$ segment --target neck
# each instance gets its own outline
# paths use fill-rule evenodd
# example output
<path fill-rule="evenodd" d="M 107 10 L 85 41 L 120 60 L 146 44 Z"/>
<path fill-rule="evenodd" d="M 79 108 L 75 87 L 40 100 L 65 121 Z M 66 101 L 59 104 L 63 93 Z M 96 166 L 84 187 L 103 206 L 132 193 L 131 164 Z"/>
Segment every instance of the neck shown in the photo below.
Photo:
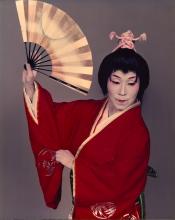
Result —
<path fill-rule="evenodd" d="M 108 102 L 108 117 L 109 117 L 117 112 L 119 112 L 119 110 L 118 110 L 113 106 L 111 102 Z"/>
<path fill-rule="evenodd" d="M 133 107 L 140 104 L 140 101 L 135 100 L 135 102 L 131 105 L 126 108 L 127 109 L 121 110 L 116 109 L 116 108 L 108 99 L 107 109 L 108 107 L 108 117 L 109 117 L 118 112 L 124 111 Z"/>

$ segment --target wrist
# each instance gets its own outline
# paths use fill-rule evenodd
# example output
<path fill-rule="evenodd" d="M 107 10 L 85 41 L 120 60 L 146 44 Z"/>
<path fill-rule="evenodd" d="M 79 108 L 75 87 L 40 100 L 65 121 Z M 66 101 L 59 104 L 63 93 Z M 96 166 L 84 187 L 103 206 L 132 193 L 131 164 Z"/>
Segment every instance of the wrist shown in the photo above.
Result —
<path fill-rule="evenodd" d="M 29 97 L 32 101 L 32 99 L 35 91 L 35 88 L 34 83 L 32 84 L 24 84 L 24 88 L 26 93 Z"/>
<path fill-rule="evenodd" d="M 32 82 L 28 83 L 23 83 L 24 88 L 27 90 L 35 89 L 34 82 L 30 83 Z"/>

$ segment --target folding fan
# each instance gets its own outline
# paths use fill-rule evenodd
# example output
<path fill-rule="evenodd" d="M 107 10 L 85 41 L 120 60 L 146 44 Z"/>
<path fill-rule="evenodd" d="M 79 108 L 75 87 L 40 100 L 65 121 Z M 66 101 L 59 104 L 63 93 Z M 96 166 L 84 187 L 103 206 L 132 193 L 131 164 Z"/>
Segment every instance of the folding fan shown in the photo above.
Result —
<path fill-rule="evenodd" d="M 41 73 L 63 84 L 84 94 L 87 94 L 90 88 L 92 79 L 93 68 L 91 51 L 86 38 L 80 28 L 70 16 L 63 11 L 50 4 L 35 0 L 16 0 L 16 6 L 19 20 L 27 58 L 27 62 L 30 63 L 31 67 Z"/>

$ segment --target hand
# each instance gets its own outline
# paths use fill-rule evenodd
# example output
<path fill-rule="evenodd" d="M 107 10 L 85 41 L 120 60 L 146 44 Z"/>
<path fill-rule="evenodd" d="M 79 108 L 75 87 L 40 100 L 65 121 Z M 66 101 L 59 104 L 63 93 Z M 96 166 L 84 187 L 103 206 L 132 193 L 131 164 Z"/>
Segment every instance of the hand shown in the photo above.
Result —
<path fill-rule="evenodd" d="M 37 71 L 31 69 L 30 63 L 29 65 L 27 62 L 26 66 L 27 70 L 24 69 L 22 73 L 22 81 L 27 94 L 28 94 L 29 98 L 32 99 L 35 89 L 34 87 L 34 83 L 37 73 Z"/>
<path fill-rule="evenodd" d="M 56 161 L 60 162 L 62 164 L 67 167 L 71 169 L 72 167 L 73 162 L 75 158 L 73 154 L 68 150 L 60 150 L 56 151 Z"/>

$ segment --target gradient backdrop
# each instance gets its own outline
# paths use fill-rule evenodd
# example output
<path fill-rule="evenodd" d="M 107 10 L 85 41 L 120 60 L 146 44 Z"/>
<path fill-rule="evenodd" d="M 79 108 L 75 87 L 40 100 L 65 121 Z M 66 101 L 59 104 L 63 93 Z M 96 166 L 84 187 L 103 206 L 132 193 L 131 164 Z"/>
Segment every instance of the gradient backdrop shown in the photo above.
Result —
<path fill-rule="evenodd" d="M 94 63 L 94 77 L 92 87 L 88 96 L 85 97 L 43 76 L 38 76 L 38 81 L 52 93 L 54 99 L 59 101 L 92 98 L 101 98 L 102 96 L 100 89 L 97 84 L 97 75 L 98 67 L 103 57 L 113 49 L 115 43 L 108 40 L 108 34 L 112 29 L 119 33 L 130 29 L 137 35 L 143 32 L 147 32 L 148 38 L 147 43 L 137 43 L 137 51 L 143 55 L 149 63 L 151 74 L 151 81 L 150 86 L 145 95 L 143 107 L 143 114 L 151 135 L 151 154 L 150 163 L 158 172 L 158 179 L 149 178 L 146 187 L 146 207 L 148 219 L 168 219 L 175 218 L 175 164 L 174 160 L 175 152 L 175 117 L 174 113 L 175 107 L 174 93 L 175 83 L 175 74 L 174 70 L 175 56 L 175 0 L 87 0 L 51 0 L 46 2 L 53 4 L 66 12 L 79 24 L 89 41 L 92 50 Z M 65 168 L 63 184 L 63 197 L 58 210 L 51 210 L 45 206 L 38 181 L 28 137 L 28 133 L 23 103 L 21 76 L 23 65 L 25 61 L 25 52 L 23 44 L 16 11 L 14 0 L 0 0 L 0 107 L 0 219 L 23 220 L 31 219 L 42 220 L 66 218 L 71 207 L 70 192 L 68 174 L 68 169 Z"/>

